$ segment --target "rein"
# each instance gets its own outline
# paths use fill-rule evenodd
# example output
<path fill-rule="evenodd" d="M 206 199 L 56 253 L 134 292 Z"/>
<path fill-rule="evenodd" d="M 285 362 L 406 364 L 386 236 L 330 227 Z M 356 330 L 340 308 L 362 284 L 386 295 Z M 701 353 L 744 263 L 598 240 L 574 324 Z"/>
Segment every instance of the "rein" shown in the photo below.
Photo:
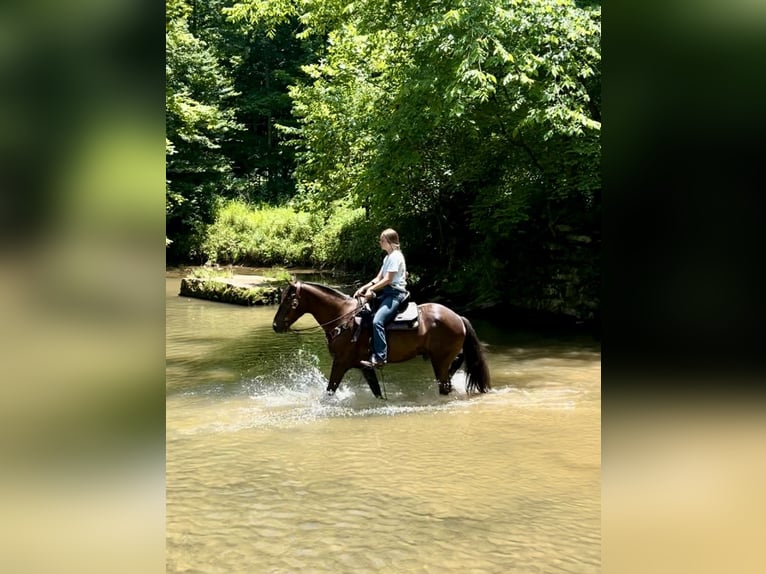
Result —
<path fill-rule="evenodd" d="M 334 322 L 352 315 L 357 313 L 361 308 L 362 306 L 358 304 L 358 306 L 350 311 L 331 320 L 321 324 L 315 325 L 309 327 L 298 329 L 291 329 L 291 331 L 296 332 L 301 332 L 321 328 Z"/>
<path fill-rule="evenodd" d="M 343 314 L 324 323 L 323 323 L 309 327 L 298 329 L 290 329 L 294 332 L 302 332 L 325 327 L 330 324 L 341 320 L 358 313 L 363 306 L 361 299 L 357 298 L 357 307 L 348 312 Z M 299 281 L 296 285 L 296 290 L 293 296 L 293 304 L 292 302 L 293 309 L 299 305 L 301 285 Z M 339 330 L 339 327 L 335 328 Z"/>

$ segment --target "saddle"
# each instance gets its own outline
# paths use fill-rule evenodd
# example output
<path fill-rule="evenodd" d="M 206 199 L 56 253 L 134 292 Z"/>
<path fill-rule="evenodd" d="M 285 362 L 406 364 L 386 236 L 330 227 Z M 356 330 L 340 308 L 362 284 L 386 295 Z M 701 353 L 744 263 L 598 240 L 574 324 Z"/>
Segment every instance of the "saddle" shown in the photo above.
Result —
<path fill-rule="evenodd" d="M 419 325 L 419 312 L 417 303 L 409 301 L 409 291 L 400 305 L 400 309 L 404 306 L 403 310 L 397 313 L 393 320 L 386 325 L 386 332 L 391 331 L 400 330 L 404 331 L 417 329 Z M 355 327 L 351 342 L 357 342 L 363 326 L 371 327 L 374 310 L 368 301 L 362 308 L 359 313 L 354 319 Z"/>
<path fill-rule="evenodd" d="M 403 330 L 416 329 L 418 326 L 418 319 L 419 315 L 417 302 L 406 302 L 406 308 L 395 316 L 392 322 L 391 322 L 386 326 L 386 330 Z"/>

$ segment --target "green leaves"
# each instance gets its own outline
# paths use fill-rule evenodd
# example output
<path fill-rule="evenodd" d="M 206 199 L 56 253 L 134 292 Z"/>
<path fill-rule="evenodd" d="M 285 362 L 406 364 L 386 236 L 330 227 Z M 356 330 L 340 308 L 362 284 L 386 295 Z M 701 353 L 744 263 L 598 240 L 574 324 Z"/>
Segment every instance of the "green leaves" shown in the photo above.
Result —
<path fill-rule="evenodd" d="M 171 251 L 187 255 L 192 249 L 189 244 L 211 215 L 215 197 L 211 191 L 221 185 L 231 168 L 231 162 L 222 151 L 222 144 L 242 127 L 235 120 L 234 111 L 227 107 L 227 103 L 236 93 L 232 82 L 222 67 L 214 50 L 205 42 L 191 32 L 189 22 L 196 14 L 185 0 L 167 0 L 166 45 L 166 193 L 167 233 L 173 241 Z"/>
<path fill-rule="evenodd" d="M 272 182 L 293 179 L 299 194 L 291 204 L 313 212 L 333 213 L 340 202 L 354 211 L 354 223 L 342 229 L 358 228 L 365 217 L 371 228 L 393 225 L 407 238 L 413 264 L 423 266 L 436 284 L 440 276 L 465 274 L 465 282 L 455 281 L 484 302 L 497 282 L 541 259 L 537 250 L 562 222 L 584 236 L 595 230 L 600 186 L 600 7 L 581 7 L 573 0 L 441 0 L 432 2 L 389 0 L 245 0 L 227 6 L 221 0 L 209 0 L 194 14 L 184 0 L 169 0 L 168 57 L 168 132 L 169 198 L 180 208 L 204 212 L 206 189 L 256 199 L 290 196 L 263 192 Z M 327 243 L 322 245 L 323 261 L 346 257 Z M 192 35 L 188 21 L 208 23 Z M 536 269 L 529 276 L 542 277 L 547 273 Z"/>
<path fill-rule="evenodd" d="M 437 240 L 440 258 L 449 262 L 468 255 L 468 245 L 486 244 L 491 257 L 519 247 L 517 235 L 538 227 L 545 234 L 563 216 L 576 225 L 577 209 L 593 204 L 592 195 L 599 186 L 600 10 L 580 9 L 571 1 L 533 0 L 503 5 L 487 0 L 430 3 L 355 2 L 353 11 L 335 14 L 322 62 L 309 70 L 310 80 L 291 91 L 300 126 L 298 130 L 299 164 L 296 174 L 299 188 L 316 203 L 345 197 L 368 210 L 371 220 L 414 229 L 424 243 Z M 504 277 L 502 269 L 479 280 L 478 290 L 493 289 L 494 278 Z M 583 211 L 581 220 L 590 226 L 591 216 Z"/>

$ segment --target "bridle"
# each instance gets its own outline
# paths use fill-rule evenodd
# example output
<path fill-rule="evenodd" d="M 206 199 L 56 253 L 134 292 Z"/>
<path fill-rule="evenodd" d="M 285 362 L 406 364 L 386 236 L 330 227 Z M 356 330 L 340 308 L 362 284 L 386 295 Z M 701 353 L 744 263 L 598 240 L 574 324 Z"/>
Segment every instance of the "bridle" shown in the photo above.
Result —
<path fill-rule="evenodd" d="M 292 300 L 291 305 L 291 309 L 296 310 L 300 303 L 300 298 L 301 282 L 298 282 L 295 284 L 296 288 L 294 292 L 291 296 Z"/>
<path fill-rule="evenodd" d="M 300 295 L 301 283 L 297 282 L 295 285 L 295 290 L 290 295 L 291 300 L 290 305 L 291 310 L 294 310 L 298 308 L 300 304 Z M 284 325 L 286 329 L 289 329 L 290 321 L 286 312 L 283 321 Z"/>

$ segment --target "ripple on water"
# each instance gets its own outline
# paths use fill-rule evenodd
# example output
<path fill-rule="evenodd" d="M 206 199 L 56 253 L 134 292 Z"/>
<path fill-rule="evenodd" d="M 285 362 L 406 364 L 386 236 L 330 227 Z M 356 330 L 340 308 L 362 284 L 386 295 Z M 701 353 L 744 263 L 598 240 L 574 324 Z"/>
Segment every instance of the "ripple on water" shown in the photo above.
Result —
<path fill-rule="evenodd" d="M 515 354 L 515 344 L 494 345 L 488 350 L 494 391 L 467 399 L 462 371 L 454 379 L 455 392 L 446 398 L 438 394 L 428 362 L 415 361 L 385 368 L 383 374 L 388 401 L 376 400 L 358 371 L 349 371 L 335 397 L 324 395 L 329 365 L 323 333 L 284 338 L 271 334 L 273 311 L 210 305 L 183 315 L 181 334 L 198 329 L 202 319 L 211 342 L 185 340 L 174 348 L 170 329 L 167 407 L 166 506 L 167 572 L 248 572 L 463 572 L 512 573 L 543 572 L 594 573 L 600 571 L 600 370 L 597 353 L 552 345 L 543 339 Z"/>
<path fill-rule="evenodd" d="M 168 434 L 183 435 L 238 432 L 245 429 L 269 427 L 286 428 L 314 423 L 321 420 L 334 418 L 394 416 L 469 408 L 478 401 L 500 408 L 539 408 L 561 410 L 573 409 L 582 399 L 584 390 L 560 385 L 519 388 L 508 386 L 494 389 L 485 395 L 468 397 L 465 388 L 465 373 L 458 371 L 453 378 L 453 392 L 447 397 L 436 394 L 434 386 L 428 386 L 413 394 L 411 389 L 399 385 L 397 380 L 384 385 L 389 400 L 382 401 L 374 397 L 360 374 L 352 370 L 333 396 L 326 395 L 326 378 L 319 368 L 316 356 L 301 352 L 292 364 L 286 365 L 272 373 L 243 380 L 235 385 L 214 384 L 202 389 L 190 390 L 175 395 L 167 400 L 183 403 L 182 408 L 168 408 L 169 416 Z M 355 372 L 358 380 L 352 379 Z"/>

